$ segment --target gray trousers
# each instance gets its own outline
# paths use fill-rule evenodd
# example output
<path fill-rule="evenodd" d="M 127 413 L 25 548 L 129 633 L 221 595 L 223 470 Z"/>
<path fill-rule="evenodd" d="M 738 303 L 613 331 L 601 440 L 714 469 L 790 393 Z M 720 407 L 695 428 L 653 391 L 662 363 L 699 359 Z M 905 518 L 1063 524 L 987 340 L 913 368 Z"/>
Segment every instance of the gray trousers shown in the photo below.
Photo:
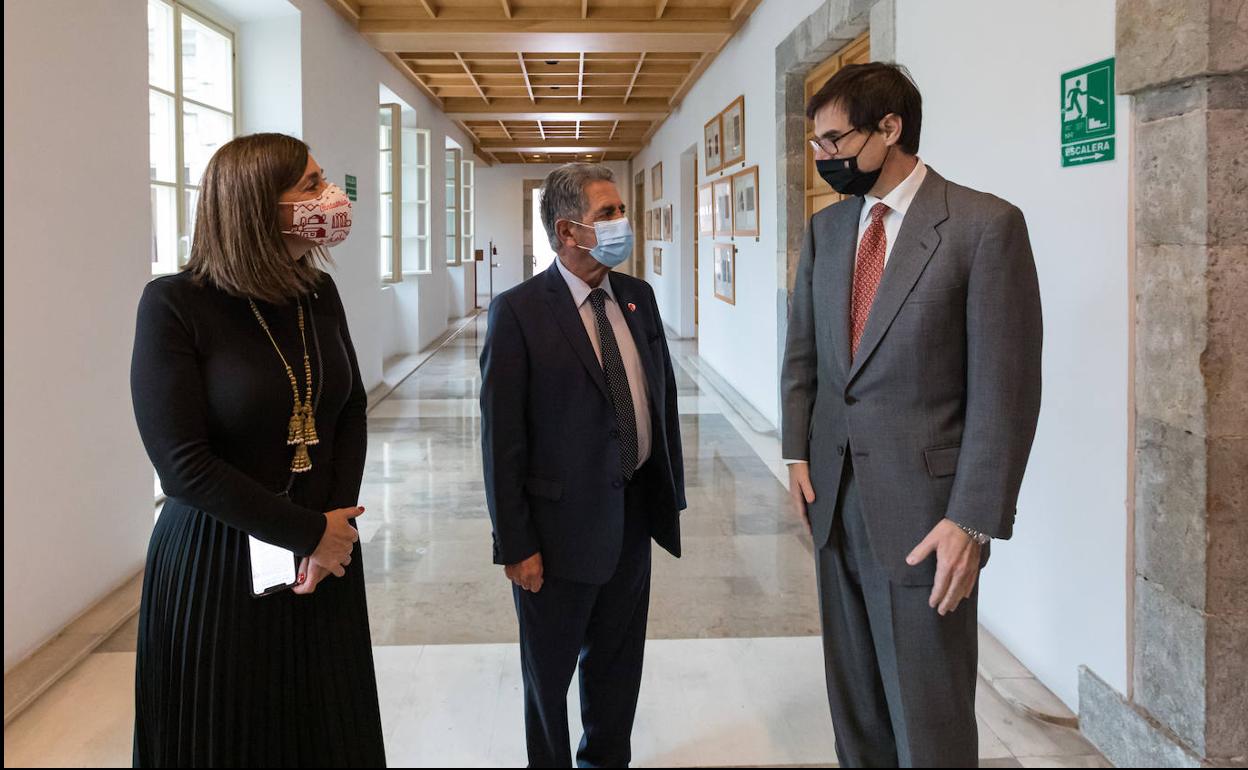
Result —
<path fill-rule="evenodd" d="M 943 618 L 927 604 L 932 587 L 893 585 L 871 552 L 853 471 L 847 460 L 834 525 L 828 541 L 818 547 L 816 557 L 827 689 L 839 763 L 843 767 L 978 767 L 978 741 L 974 707 L 977 676 L 977 586 L 972 596 Z"/>

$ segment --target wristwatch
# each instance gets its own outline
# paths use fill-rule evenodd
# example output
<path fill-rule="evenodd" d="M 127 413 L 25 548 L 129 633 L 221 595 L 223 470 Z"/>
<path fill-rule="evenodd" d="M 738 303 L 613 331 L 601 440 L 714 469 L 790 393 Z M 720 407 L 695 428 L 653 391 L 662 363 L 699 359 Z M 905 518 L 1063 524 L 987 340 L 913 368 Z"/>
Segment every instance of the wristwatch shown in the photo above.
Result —
<path fill-rule="evenodd" d="M 991 538 L 989 535 L 980 532 L 963 525 L 957 522 L 952 522 L 957 526 L 977 543 L 982 546 L 990 542 Z"/>

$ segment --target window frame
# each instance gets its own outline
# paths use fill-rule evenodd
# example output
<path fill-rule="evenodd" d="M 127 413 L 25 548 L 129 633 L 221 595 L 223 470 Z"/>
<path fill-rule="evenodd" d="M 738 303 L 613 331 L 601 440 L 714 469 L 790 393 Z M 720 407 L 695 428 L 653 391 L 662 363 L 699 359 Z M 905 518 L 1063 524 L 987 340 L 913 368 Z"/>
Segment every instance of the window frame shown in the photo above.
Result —
<path fill-rule="evenodd" d="M 238 137 L 240 97 L 237 36 L 234 30 L 213 19 L 184 0 L 148 0 L 168 7 L 172 12 L 172 33 L 173 92 L 152 84 L 150 68 L 146 84 L 149 94 L 154 92 L 173 99 L 174 123 L 174 183 L 159 181 L 149 178 L 149 192 L 154 188 L 173 189 L 175 194 L 176 228 L 174 263 L 176 272 L 184 267 L 189 259 L 193 236 L 190 226 L 192 215 L 187 204 L 187 191 L 200 192 L 202 185 L 188 185 L 186 170 L 185 131 L 185 109 L 188 104 L 201 109 L 228 116 L 231 124 L 230 138 Z M 183 14 L 229 40 L 230 56 L 231 110 L 227 112 L 218 107 L 184 96 L 182 54 L 182 20 Z M 153 262 L 151 277 L 173 274 L 166 272 L 157 272 Z M 153 232 L 156 226 L 155 214 L 153 210 Z M 149 115 L 149 137 L 151 131 Z"/>
<path fill-rule="evenodd" d="M 392 102 L 379 104 L 379 130 L 380 128 L 382 111 L 388 111 L 390 119 L 390 135 L 389 148 L 379 148 L 379 176 L 381 157 L 388 153 L 390 157 L 390 181 L 389 192 L 379 192 L 379 212 L 385 204 L 383 200 L 388 194 L 391 214 L 389 235 L 379 232 L 379 259 L 381 256 L 380 239 L 389 237 L 390 241 L 389 271 L 383 271 L 380 277 L 383 283 L 397 283 L 402 281 L 402 229 L 401 212 L 402 190 L 402 114 L 401 105 Z M 380 130 L 378 136 L 380 146 Z"/>
<path fill-rule="evenodd" d="M 462 221 L 462 149 L 455 147 L 446 147 L 444 157 L 444 169 L 448 167 L 453 168 L 455 172 L 453 193 L 448 193 L 445 188 L 453 181 L 444 179 L 444 199 L 450 197 L 445 206 L 445 214 L 454 216 L 444 218 L 455 223 L 455 233 L 445 233 L 445 239 L 454 238 L 454 246 L 446 249 L 446 266 L 452 267 L 461 265 Z"/>
<path fill-rule="evenodd" d="M 431 192 L 431 130 L 417 127 L 405 127 L 400 139 L 406 141 L 409 132 L 416 145 L 414 151 L 415 160 L 409 163 L 405 160 L 404 167 L 415 169 L 415 178 L 419 180 L 423 179 L 423 184 L 418 180 L 414 197 L 408 197 L 407 185 L 403 186 L 401 204 L 405 206 L 410 204 L 416 206 L 417 233 L 404 236 L 404 240 L 414 240 L 416 250 L 416 268 L 408 270 L 405 265 L 401 275 L 427 275 L 432 273 Z M 423 149 L 424 163 L 420 161 Z"/>

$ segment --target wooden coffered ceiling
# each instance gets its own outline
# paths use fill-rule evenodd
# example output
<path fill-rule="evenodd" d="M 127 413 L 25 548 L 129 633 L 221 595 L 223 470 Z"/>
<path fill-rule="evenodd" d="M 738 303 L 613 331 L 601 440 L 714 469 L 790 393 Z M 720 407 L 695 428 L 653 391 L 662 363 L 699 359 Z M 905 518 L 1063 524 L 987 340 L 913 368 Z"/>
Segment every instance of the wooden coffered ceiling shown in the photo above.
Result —
<path fill-rule="evenodd" d="M 627 160 L 638 152 L 761 0 L 325 0 L 473 137 L 475 154 L 495 163 L 562 162 L 573 160 Z"/>

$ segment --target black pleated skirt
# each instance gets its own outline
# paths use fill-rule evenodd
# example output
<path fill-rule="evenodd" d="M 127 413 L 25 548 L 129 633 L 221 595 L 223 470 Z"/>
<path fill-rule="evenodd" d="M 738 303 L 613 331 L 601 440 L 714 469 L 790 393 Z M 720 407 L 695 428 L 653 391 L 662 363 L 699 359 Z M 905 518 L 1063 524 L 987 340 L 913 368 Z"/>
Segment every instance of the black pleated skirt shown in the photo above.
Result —
<path fill-rule="evenodd" d="M 170 500 L 159 517 L 149 546 L 141 602 L 136 667 L 134 767 L 183 766 L 384 767 L 385 758 L 359 543 L 344 578 L 327 577 L 309 597 L 286 592 L 259 598 L 252 597 L 247 536 L 202 512 Z"/>

